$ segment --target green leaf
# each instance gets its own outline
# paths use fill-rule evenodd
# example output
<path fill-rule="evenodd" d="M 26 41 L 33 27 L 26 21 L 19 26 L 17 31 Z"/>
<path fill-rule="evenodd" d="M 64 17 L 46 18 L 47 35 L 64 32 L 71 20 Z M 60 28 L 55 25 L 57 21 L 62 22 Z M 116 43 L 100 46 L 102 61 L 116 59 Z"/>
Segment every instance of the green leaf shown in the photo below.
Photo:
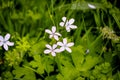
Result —
<path fill-rule="evenodd" d="M 82 1 L 78 1 L 80 2 L 76 2 L 72 4 L 71 9 L 76 10 L 82 10 L 93 9 L 89 7 L 88 4 L 90 4 L 96 7 L 94 8 L 97 9 L 101 9 L 108 8 L 112 8 L 112 5 L 109 3 L 102 3 L 92 2 Z M 109 6 L 108 7 L 108 5 L 109 5 Z"/>
<path fill-rule="evenodd" d="M 60 67 L 60 72 L 57 76 L 57 79 L 60 80 L 73 80 L 80 75 L 79 74 L 79 73 L 73 65 L 71 61 L 71 56 L 70 58 L 69 54 L 66 53 L 66 55 L 64 54 L 60 56 L 59 57 L 59 63 L 58 67 Z M 61 73 L 61 74 L 60 75 L 60 73 Z"/>
<path fill-rule="evenodd" d="M 43 64 L 45 68 L 45 70 L 49 75 L 49 73 L 54 71 L 54 60 L 46 56 L 46 57 L 43 58 L 42 66 Z"/>
<path fill-rule="evenodd" d="M 79 76 L 79 72 L 73 67 L 69 67 L 65 66 L 66 67 L 62 67 L 62 71 L 60 75 L 60 72 L 57 76 L 57 80 L 73 80 Z"/>
<path fill-rule="evenodd" d="M 45 47 L 46 42 L 43 40 L 39 42 L 33 44 L 33 46 L 31 46 L 30 53 L 30 55 L 33 55 L 42 53 L 43 55 L 43 51 Z"/>
<path fill-rule="evenodd" d="M 41 56 L 37 55 L 34 55 L 34 60 L 33 60 L 29 63 L 32 67 L 36 69 L 37 73 L 42 74 L 44 73 L 44 68 L 45 70 L 44 64 L 43 66 Z"/>
<path fill-rule="evenodd" d="M 83 47 L 79 45 L 80 46 L 74 47 L 71 49 L 73 50 L 71 56 L 72 54 L 72 59 L 76 68 L 82 67 L 82 63 L 83 64 L 85 59 L 84 56 L 85 54 L 83 50 Z"/>
<path fill-rule="evenodd" d="M 34 55 L 34 60 L 31 61 L 30 64 L 34 69 L 37 73 L 42 74 L 44 73 L 45 70 L 48 74 L 53 71 L 54 71 L 54 61 L 48 57 L 42 57 L 39 55 Z"/>
<path fill-rule="evenodd" d="M 13 76 L 11 72 L 7 71 L 6 71 L 2 73 L 0 80 L 9 80 L 7 79 L 12 80 L 13 80 Z"/>
<path fill-rule="evenodd" d="M 82 2 L 73 3 L 71 7 L 71 9 L 82 10 L 90 9 L 91 8 L 87 5 L 90 4 L 96 7 L 97 8 L 102 8 L 104 6 L 102 4 L 98 3 L 94 3 L 90 2 L 89 4 L 89 2 L 81 1 Z"/>
<path fill-rule="evenodd" d="M 85 54 L 84 50 L 83 50 L 84 48 L 82 46 L 78 46 L 73 48 L 72 58 L 76 68 L 77 68 L 77 70 L 79 70 L 79 71 L 86 71 L 94 67 L 95 65 L 101 61 L 101 58 L 97 57 L 97 56 L 92 56 L 88 54 L 88 55 Z M 86 55 L 86 56 L 85 56 Z"/>
<path fill-rule="evenodd" d="M 83 68 L 81 70 L 85 71 L 83 70 L 87 71 L 85 70 L 90 70 L 92 68 L 97 64 L 101 62 L 101 58 L 100 58 L 97 56 L 92 56 L 88 55 L 87 57 L 86 55 L 85 61 L 81 68 Z"/>
<path fill-rule="evenodd" d="M 44 79 L 47 80 L 57 80 L 56 77 L 56 75 L 51 75 L 53 76 L 48 76 Z"/>
<path fill-rule="evenodd" d="M 22 67 L 16 67 L 14 71 L 13 69 L 13 74 L 16 76 L 13 78 L 18 79 L 19 79 L 22 80 L 20 79 L 25 80 L 36 80 L 36 78 L 34 72 L 29 69 Z"/>

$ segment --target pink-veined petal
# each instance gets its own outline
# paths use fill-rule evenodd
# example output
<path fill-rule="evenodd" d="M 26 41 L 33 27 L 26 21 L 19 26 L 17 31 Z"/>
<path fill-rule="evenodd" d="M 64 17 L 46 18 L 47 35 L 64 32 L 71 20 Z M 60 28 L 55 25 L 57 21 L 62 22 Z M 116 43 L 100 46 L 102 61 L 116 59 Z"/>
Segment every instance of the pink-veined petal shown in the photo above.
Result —
<path fill-rule="evenodd" d="M 45 32 L 49 34 L 53 34 L 52 33 L 49 29 L 46 29 Z"/>
<path fill-rule="evenodd" d="M 61 36 L 61 34 L 59 33 L 55 33 L 55 35 Z"/>
<path fill-rule="evenodd" d="M 46 44 L 46 46 L 48 49 L 52 49 L 52 47 L 48 44 Z"/>
<path fill-rule="evenodd" d="M 4 43 L 3 47 L 7 52 L 8 48 L 8 45 Z"/>
<path fill-rule="evenodd" d="M 60 25 L 62 27 L 63 27 L 65 23 L 64 22 L 60 22 L 59 26 Z"/>
<path fill-rule="evenodd" d="M 73 18 L 69 20 L 69 24 L 73 24 L 75 20 Z"/>
<path fill-rule="evenodd" d="M 61 42 L 57 42 L 57 45 L 62 46 L 63 46 L 65 45 Z"/>
<path fill-rule="evenodd" d="M 66 17 L 62 17 L 62 19 L 65 23 L 66 20 Z"/>
<path fill-rule="evenodd" d="M 49 54 L 51 51 L 47 49 L 45 50 L 44 51 L 45 54 Z"/>
<path fill-rule="evenodd" d="M 53 56 L 56 56 L 56 53 L 55 52 L 51 52 L 52 57 Z"/>
<path fill-rule="evenodd" d="M 54 39 L 58 41 L 59 40 L 58 36 L 54 35 Z"/>
<path fill-rule="evenodd" d="M 1 46 L 5 43 L 2 42 L 0 42 L 0 46 Z"/>
<path fill-rule="evenodd" d="M 73 51 L 69 48 L 67 47 L 65 49 L 70 53 Z"/>
<path fill-rule="evenodd" d="M 60 50 L 61 52 L 65 50 L 65 47 L 60 47 Z"/>
<path fill-rule="evenodd" d="M 64 38 L 63 40 L 63 44 L 67 44 L 67 38 Z"/>
<path fill-rule="evenodd" d="M 14 42 L 7 41 L 6 44 L 10 46 L 13 46 L 14 44 Z"/>
<path fill-rule="evenodd" d="M 56 31 L 56 27 L 54 26 L 52 26 L 52 33 L 55 33 Z"/>
<path fill-rule="evenodd" d="M 53 48 L 51 49 L 55 49 L 57 46 L 57 44 L 53 44 Z"/>
<path fill-rule="evenodd" d="M 74 45 L 74 43 L 70 42 L 72 43 L 68 43 L 67 46 L 68 47 L 70 47 Z"/>
<path fill-rule="evenodd" d="M 69 25 L 69 28 L 74 29 L 76 29 L 78 27 L 74 25 Z"/>
<path fill-rule="evenodd" d="M 4 41 L 3 37 L 1 35 L 0 37 L 0 41 Z"/>
<path fill-rule="evenodd" d="M 8 32 L 5 36 L 5 41 L 9 40 L 10 38 L 10 34 Z"/>

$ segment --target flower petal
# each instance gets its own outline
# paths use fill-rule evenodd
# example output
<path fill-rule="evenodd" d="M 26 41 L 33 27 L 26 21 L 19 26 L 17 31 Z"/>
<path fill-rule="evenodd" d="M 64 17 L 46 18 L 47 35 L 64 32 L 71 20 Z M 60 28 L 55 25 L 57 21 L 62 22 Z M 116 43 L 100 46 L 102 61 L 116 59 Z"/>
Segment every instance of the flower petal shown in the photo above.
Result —
<path fill-rule="evenodd" d="M 74 45 L 74 43 L 70 42 L 72 43 L 68 43 L 67 46 L 68 47 L 70 47 Z"/>
<path fill-rule="evenodd" d="M 88 8 L 89 7 L 93 9 L 97 8 L 93 5 L 91 4 L 88 4 Z"/>
<path fill-rule="evenodd" d="M 54 33 L 56 34 L 54 35 L 61 36 L 61 34 L 59 33 Z"/>
<path fill-rule="evenodd" d="M 44 51 L 45 54 L 49 54 L 51 51 L 47 49 L 45 50 Z"/>
<path fill-rule="evenodd" d="M 69 24 L 73 24 L 75 20 L 73 18 L 69 20 Z"/>
<path fill-rule="evenodd" d="M 4 41 L 4 39 L 1 35 L 0 37 L 0 41 Z"/>
<path fill-rule="evenodd" d="M 67 26 L 66 27 L 67 32 L 70 32 L 70 28 L 71 27 Z"/>
<path fill-rule="evenodd" d="M 62 46 L 63 46 L 65 45 L 61 42 L 57 42 L 57 45 Z"/>
<path fill-rule="evenodd" d="M 1 46 L 5 43 L 2 42 L 0 42 L 0 46 Z"/>
<path fill-rule="evenodd" d="M 56 27 L 54 26 L 52 26 L 52 33 L 55 33 L 56 31 Z"/>
<path fill-rule="evenodd" d="M 58 46 L 55 44 L 53 44 L 53 48 L 51 49 L 54 49 Z"/>
<path fill-rule="evenodd" d="M 53 51 L 58 53 L 62 51 L 59 49 L 56 49 Z"/>
<path fill-rule="evenodd" d="M 46 44 L 46 46 L 48 49 L 52 49 L 52 47 L 48 44 Z"/>
<path fill-rule="evenodd" d="M 53 34 L 52 33 L 49 29 L 46 29 L 45 32 L 49 34 Z"/>
<path fill-rule="evenodd" d="M 60 25 L 62 27 L 63 27 L 65 23 L 64 22 L 60 22 L 59 26 Z"/>
<path fill-rule="evenodd" d="M 90 51 L 88 48 L 85 53 L 88 54 Z"/>
<path fill-rule="evenodd" d="M 7 41 L 6 44 L 10 46 L 13 46 L 14 44 L 14 42 Z"/>
<path fill-rule="evenodd" d="M 57 40 L 59 40 L 58 36 L 54 35 L 55 40 L 59 41 Z"/>
<path fill-rule="evenodd" d="M 66 47 L 66 49 L 70 54 L 72 52 L 70 48 Z"/>
<path fill-rule="evenodd" d="M 64 38 L 63 40 L 63 44 L 67 44 L 67 38 Z"/>
<path fill-rule="evenodd" d="M 53 36 L 54 35 L 49 35 L 49 38 L 52 38 Z"/>
<path fill-rule="evenodd" d="M 51 52 L 52 56 L 56 56 L 56 53 L 55 52 Z"/>
<path fill-rule="evenodd" d="M 5 36 L 5 41 L 9 40 L 10 38 L 10 34 L 8 32 Z"/>
<path fill-rule="evenodd" d="M 65 23 L 66 20 L 66 17 L 62 17 L 62 19 Z"/>
<path fill-rule="evenodd" d="M 3 47 L 7 52 L 8 49 L 8 45 L 6 44 L 4 44 Z"/>
<path fill-rule="evenodd" d="M 68 26 L 72 29 L 76 29 L 78 27 L 74 25 L 70 25 Z"/>
<path fill-rule="evenodd" d="M 65 47 L 61 47 L 60 50 L 61 52 L 65 50 Z"/>

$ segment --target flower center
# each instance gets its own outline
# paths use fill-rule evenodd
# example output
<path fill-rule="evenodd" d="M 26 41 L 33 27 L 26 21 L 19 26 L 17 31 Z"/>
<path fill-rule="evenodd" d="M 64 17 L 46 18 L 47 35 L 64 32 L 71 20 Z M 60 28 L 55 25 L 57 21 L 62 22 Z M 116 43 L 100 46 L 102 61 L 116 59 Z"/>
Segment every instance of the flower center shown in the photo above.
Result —
<path fill-rule="evenodd" d="M 69 26 L 70 25 L 68 21 L 66 22 L 66 26 Z"/>
<path fill-rule="evenodd" d="M 6 43 L 8 41 L 4 40 L 3 43 Z"/>
<path fill-rule="evenodd" d="M 51 49 L 51 52 L 54 52 L 54 49 Z"/>
<path fill-rule="evenodd" d="M 64 44 L 65 49 L 67 46 L 67 44 Z"/>

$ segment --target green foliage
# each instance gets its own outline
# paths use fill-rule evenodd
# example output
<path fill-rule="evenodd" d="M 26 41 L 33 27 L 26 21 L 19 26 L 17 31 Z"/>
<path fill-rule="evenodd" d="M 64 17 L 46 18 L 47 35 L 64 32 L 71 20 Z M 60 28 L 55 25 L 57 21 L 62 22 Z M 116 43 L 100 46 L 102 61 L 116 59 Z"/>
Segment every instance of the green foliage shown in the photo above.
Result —
<path fill-rule="evenodd" d="M 7 33 L 13 34 L 11 36 L 11 41 L 15 43 L 14 47 L 10 47 L 8 51 L 5 51 L 0 45 L 0 80 L 120 80 L 120 31 L 120 9 L 119 0 L 62 0 L 29 0 L 31 1 L 25 0 L 0 0 L 0 35 L 3 35 Z M 50 44 L 54 42 L 56 43 L 58 42 L 54 40 L 50 40 L 48 35 L 45 34 L 45 29 L 51 29 L 52 26 L 56 26 L 58 32 L 62 33 L 62 38 L 66 38 L 70 41 L 74 42 L 74 46 L 71 47 L 72 53 L 69 53 L 66 51 L 59 53 L 54 57 L 50 55 L 44 54 L 45 46 L 47 43 Z M 67 33 L 66 30 L 59 25 L 63 16 L 67 17 L 68 19 L 72 18 L 76 19 L 74 25 L 78 26 L 76 30 L 71 30 L 71 32 Z M 91 4 L 94 8 L 89 7 L 88 4 Z"/>
<path fill-rule="evenodd" d="M 9 51 L 5 53 L 5 58 L 7 62 L 8 65 L 11 66 L 15 65 L 19 65 L 23 58 L 23 57 L 19 51 L 15 49 L 12 50 L 14 51 Z"/>
<path fill-rule="evenodd" d="M 60 72 L 57 76 L 57 80 L 62 80 L 60 79 L 65 80 L 73 80 L 80 75 L 79 74 L 79 73 L 72 63 L 71 61 L 70 63 L 70 59 L 67 54 L 66 56 L 62 55 L 60 55 L 62 56 L 59 56 L 59 61 L 58 66 L 59 64 L 59 70 Z M 58 61 L 57 60 L 57 62 L 58 62 Z"/>
<path fill-rule="evenodd" d="M 100 80 L 104 80 L 102 79 L 107 80 L 108 79 L 113 80 L 112 75 L 111 77 L 112 73 L 111 74 L 112 69 L 110 63 L 106 62 L 104 63 L 103 63 L 99 65 L 95 66 L 95 68 L 92 72 L 92 74 L 94 77 L 94 79 Z"/>
<path fill-rule="evenodd" d="M 13 74 L 16 76 L 13 78 L 17 79 L 30 80 L 36 80 L 35 74 L 33 73 L 34 72 L 26 68 L 20 67 L 16 67 L 14 71 L 13 69 Z"/>
<path fill-rule="evenodd" d="M 32 45 L 30 49 L 29 55 L 31 56 L 32 55 L 33 56 L 37 54 L 43 54 L 43 51 L 45 47 L 46 42 L 44 40 L 40 40 L 40 41 L 36 43 L 35 41 L 31 40 L 31 43 L 33 41 Z"/>
<path fill-rule="evenodd" d="M 9 80 L 7 79 L 12 80 L 13 80 L 13 76 L 11 72 L 9 71 L 4 72 L 2 74 L 2 78 L 0 80 Z"/>
<path fill-rule="evenodd" d="M 45 67 L 43 66 L 41 57 L 39 55 L 35 55 L 34 58 L 35 60 L 30 62 L 30 65 L 34 68 L 35 68 L 37 73 L 41 74 L 45 73 L 44 72 Z M 36 68 L 37 68 L 37 69 L 36 70 Z"/>
<path fill-rule="evenodd" d="M 45 70 L 48 74 L 49 76 L 49 73 L 54 71 L 54 66 L 51 65 L 54 65 L 54 61 L 48 57 L 46 57 L 42 58 L 42 57 L 38 55 L 34 55 L 33 58 L 34 56 L 34 60 L 33 60 L 29 63 L 32 68 L 33 68 L 36 73 L 41 74 L 41 75 L 45 73 Z"/>

